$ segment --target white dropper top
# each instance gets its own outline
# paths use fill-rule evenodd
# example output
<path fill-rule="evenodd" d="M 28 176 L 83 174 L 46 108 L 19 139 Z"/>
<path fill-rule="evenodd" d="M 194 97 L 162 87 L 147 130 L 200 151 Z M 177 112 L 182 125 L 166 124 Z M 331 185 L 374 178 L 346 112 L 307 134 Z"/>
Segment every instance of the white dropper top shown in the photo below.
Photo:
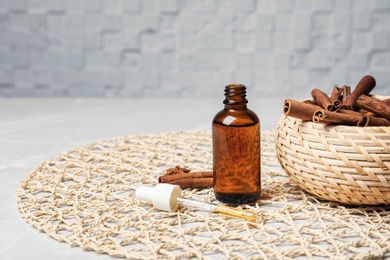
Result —
<path fill-rule="evenodd" d="M 179 205 L 178 198 L 181 197 L 181 190 L 180 186 L 162 183 L 152 187 L 141 186 L 136 189 L 136 197 L 140 199 L 152 202 L 155 207 L 161 210 L 170 211 L 176 211 Z"/>

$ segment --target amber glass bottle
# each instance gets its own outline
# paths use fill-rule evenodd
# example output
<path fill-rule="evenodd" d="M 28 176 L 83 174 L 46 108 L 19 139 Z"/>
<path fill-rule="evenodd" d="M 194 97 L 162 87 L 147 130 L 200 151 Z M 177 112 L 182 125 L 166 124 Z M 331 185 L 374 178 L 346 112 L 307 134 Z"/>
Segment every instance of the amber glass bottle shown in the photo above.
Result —
<path fill-rule="evenodd" d="M 222 202 L 230 204 L 240 204 L 254 202 L 259 198 L 261 189 L 260 154 L 260 122 L 258 116 L 252 111 L 247 108 L 246 87 L 240 84 L 232 84 L 225 87 L 225 99 L 223 102 L 225 105 L 224 109 L 217 113 L 212 122 L 213 162 L 214 181 L 213 185 L 216 199 Z"/>

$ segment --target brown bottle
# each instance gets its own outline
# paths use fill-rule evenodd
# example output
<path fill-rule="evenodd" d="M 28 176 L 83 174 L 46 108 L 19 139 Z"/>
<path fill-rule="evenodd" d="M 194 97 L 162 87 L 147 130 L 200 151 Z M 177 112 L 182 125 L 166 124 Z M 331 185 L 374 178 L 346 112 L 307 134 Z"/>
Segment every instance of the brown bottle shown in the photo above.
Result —
<path fill-rule="evenodd" d="M 260 156 L 260 124 L 258 116 L 252 111 L 247 108 L 246 87 L 240 84 L 232 84 L 225 87 L 225 92 L 224 109 L 217 113 L 213 119 L 212 128 L 213 152 L 213 163 L 214 181 L 213 185 L 216 199 L 222 202 L 230 204 L 240 204 L 254 202 L 259 198 L 261 187 Z"/>

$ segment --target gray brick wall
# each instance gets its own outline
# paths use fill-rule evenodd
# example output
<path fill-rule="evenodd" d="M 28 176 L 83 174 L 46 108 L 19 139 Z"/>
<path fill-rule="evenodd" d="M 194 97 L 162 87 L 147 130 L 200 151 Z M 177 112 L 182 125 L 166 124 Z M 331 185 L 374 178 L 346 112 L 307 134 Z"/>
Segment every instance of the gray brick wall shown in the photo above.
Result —
<path fill-rule="evenodd" d="M 390 0 L 229 0 L 45 0 L 0 0 L 0 96 L 7 97 L 21 96 L 116 97 L 221 97 L 223 87 L 229 83 L 245 83 L 253 95 L 303 98 L 308 96 L 314 87 L 330 92 L 334 84 L 354 86 L 365 74 L 372 74 L 377 80 L 376 94 L 390 95 Z"/>

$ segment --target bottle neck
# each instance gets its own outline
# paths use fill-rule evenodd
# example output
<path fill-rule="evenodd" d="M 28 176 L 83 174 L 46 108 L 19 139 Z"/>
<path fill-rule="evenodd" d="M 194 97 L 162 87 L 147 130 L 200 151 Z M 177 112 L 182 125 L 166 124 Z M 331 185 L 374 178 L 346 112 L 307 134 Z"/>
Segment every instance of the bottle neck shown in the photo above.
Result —
<path fill-rule="evenodd" d="M 225 105 L 225 109 L 233 110 L 237 110 L 246 109 L 247 107 L 246 103 L 247 105 L 248 102 L 246 98 L 246 86 L 241 84 L 230 84 L 225 87 L 225 99 L 223 102 Z"/>

